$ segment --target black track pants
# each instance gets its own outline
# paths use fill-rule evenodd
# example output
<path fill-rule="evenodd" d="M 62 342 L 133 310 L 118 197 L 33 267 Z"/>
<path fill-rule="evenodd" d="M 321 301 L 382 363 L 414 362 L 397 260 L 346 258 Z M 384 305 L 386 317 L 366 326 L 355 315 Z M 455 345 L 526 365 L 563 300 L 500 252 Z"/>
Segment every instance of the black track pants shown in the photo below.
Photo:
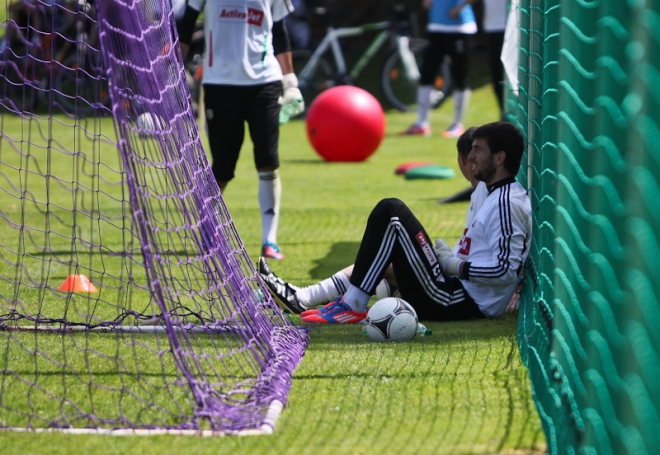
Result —
<path fill-rule="evenodd" d="M 398 199 L 384 199 L 377 204 L 370 214 L 365 232 L 358 253 L 350 280 L 353 285 L 372 295 L 386 268 L 392 262 L 398 286 L 403 299 L 414 307 L 420 319 L 441 321 L 473 319 L 485 317 L 476 304 L 465 291 L 458 277 L 444 276 L 432 247 L 432 242 L 421 224 L 406 205 Z"/>

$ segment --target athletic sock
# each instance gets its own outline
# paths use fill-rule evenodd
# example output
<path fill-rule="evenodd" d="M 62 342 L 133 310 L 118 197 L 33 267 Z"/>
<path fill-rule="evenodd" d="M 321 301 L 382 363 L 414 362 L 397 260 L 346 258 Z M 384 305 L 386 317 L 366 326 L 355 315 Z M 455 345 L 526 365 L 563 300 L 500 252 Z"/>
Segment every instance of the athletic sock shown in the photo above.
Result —
<path fill-rule="evenodd" d="M 323 305 L 333 300 L 338 296 L 344 294 L 350 285 L 349 278 L 341 271 L 336 273 L 332 276 L 316 284 L 301 288 L 296 291 L 296 298 L 304 306 L 311 308 L 315 306 Z"/>
<path fill-rule="evenodd" d="M 416 125 L 421 126 L 428 126 L 428 119 L 429 113 L 431 106 L 431 99 L 433 95 L 433 86 L 419 86 L 417 90 L 418 117 L 417 120 Z"/>
<path fill-rule="evenodd" d="M 466 89 L 464 90 L 460 90 L 454 91 L 453 95 L 454 103 L 454 108 L 453 121 L 451 126 L 462 125 L 464 115 L 468 107 L 471 94 L 471 90 Z"/>
<path fill-rule="evenodd" d="M 259 181 L 258 194 L 258 198 L 261 212 L 262 224 L 262 245 L 268 243 L 277 244 L 277 233 L 280 207 L 281 193 L 281 183 L 278 170 L 264 172 L 258 172 Z"/>
<path fill-rule="evenodd" d="M 351 307 L 355 311 L 359 312 L 363 312 L 367 311 L 367 307 L 370 295 L 363 291 L 359 288 L 351 284 L 343 297 L 343 301 Z"/>

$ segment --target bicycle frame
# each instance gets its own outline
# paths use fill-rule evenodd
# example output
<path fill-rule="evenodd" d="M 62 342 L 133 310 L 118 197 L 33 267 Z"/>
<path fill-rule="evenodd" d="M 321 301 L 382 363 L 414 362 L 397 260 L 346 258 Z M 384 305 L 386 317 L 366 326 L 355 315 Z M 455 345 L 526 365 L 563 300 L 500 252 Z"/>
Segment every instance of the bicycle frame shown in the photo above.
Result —
<path fill-rule="evenodd" d="M 327 33 L 312 55 L 307 63 L 298 76 L 300 80 L 308 80 L 316 67 L 321 57 L 331 48 L 338 75 L 347 75 L 347 67 L 339 41 L 340 38 L 358 36 L 366 32 L 381 30 L 354 66 L 349 75 L 354 81 L 362 70 L 392 34 L 392 24 L 388 21 L 384 21 L 355 27 L 329 28 Z M 403 57 L 406 68 L 407 77 L 415 80 L 419 78 L 419 71 L 413 55 L 409 47 L 408 37 L 402 36 L 397 36 L 396 43 Z"/>

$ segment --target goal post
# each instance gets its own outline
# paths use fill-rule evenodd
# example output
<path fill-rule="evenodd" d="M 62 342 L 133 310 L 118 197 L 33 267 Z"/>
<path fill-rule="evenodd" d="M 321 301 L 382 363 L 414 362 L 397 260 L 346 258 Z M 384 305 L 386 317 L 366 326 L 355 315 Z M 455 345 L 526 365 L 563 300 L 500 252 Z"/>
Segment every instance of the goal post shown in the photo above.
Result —
<path fill-rule="evenodd" d="M 110 434 L 181 434 L 202 435 L 270 433 L 287 399 L 294 370 L 303 356 L 310 337 L 304 329 L 292 325 L 269 296 L 257 274 L 224 203 L 201 142 L 188 89 L 169 0 L 138 0 L 41 2 L 9 2 L 3 29 L 6 45 L 0 56 L 0 303 L 0 430 Z"/>

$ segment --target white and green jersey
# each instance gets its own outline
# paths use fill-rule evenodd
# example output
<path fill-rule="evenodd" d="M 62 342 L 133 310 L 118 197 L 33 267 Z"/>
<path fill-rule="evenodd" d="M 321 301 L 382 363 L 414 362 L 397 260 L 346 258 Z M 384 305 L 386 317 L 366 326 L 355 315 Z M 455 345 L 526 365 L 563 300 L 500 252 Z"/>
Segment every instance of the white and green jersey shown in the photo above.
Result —
<path fill-rule="evenodd" d="M 272 42 L 272 23 L 281 20 L 294 9 L 290 0 L 188 0 L 188 6 L 196 10 L 204 13 L 204 28 L 206 47 L 204 62 L 203 84 L 254 85 L 277 81 L 282 79 L 281 67 L 275 57 Z"/>

